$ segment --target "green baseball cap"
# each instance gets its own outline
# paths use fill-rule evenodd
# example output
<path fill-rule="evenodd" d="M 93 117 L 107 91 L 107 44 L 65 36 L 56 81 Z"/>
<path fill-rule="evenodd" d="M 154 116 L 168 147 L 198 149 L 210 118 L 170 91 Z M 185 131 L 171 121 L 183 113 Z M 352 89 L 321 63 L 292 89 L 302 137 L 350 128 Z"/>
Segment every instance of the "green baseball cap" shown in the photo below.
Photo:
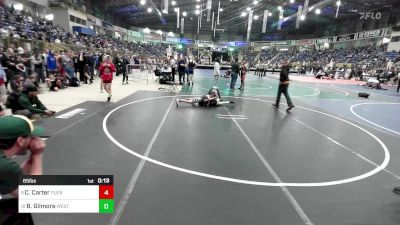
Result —
<path fill-rule="evenodd" d="M 0 117 L 0 140 L 15 139 L 13 138 L 32 136 L 39 136 L 43 134 L 45 130 L 42 127 L 38 126 L 34 126 L 31 120 L 24 116 L 17 115 L 14 115 L 10 116 L 6 116 Z"/>

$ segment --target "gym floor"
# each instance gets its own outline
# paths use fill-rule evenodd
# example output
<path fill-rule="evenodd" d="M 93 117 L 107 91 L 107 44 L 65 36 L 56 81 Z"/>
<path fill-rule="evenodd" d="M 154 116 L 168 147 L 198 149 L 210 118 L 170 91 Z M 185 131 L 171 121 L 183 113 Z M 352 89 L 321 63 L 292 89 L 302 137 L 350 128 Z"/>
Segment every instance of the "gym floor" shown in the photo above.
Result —
<path fill-rule="evenodd" d="M 200 108 L 182 103 L 177 107 L 174 99 L 205 94 L 212 87 L 211 71 L 200 71 L 196 70 L 194 87 L 183 87 L 179 94 L 151 91 L 139 91 L 115 103 L 88 101 L 61 111 L 57 116 L 80 108 L 85 111 L 66 119 L 52 118 L 38 122 L 47 129 L 47 148 L 44 162 L 46 174 L 114 175 L 115 201 L 115 213 L 111 215 L 85 214 L 33 214 L 35 224 L 53 225 L 72 224 L 94 224 L 98 225 L 133 224 L 148 225 L 173 224 L 258 225 L 262 224 L 281 225 L 313 224 L 334 225 L 365 224 L 400 224 L 400 196 L 391 192 L 394 186 L 400 186 L 400 119 L 400 97 L 392 89 L 385 91 L 376 91 L 353 85 L 292 82 L 289 90 L 296 107 L 291 113 L 286 113 L 286 99 L 282 96 L 281 109 L 274 109 L 271 105 L 275 98 L 278 81 L 271 76 L 260 78 L 249 74 L 245 91 L 229 92 L 227 84 L 229 80 L 221 78 L 217 86 L 226 100 L 233 101 L 237 104 L 213 108 Z M 356 96 L 359 91 L 373 93 L 369 99 L 361 99 Z"/>

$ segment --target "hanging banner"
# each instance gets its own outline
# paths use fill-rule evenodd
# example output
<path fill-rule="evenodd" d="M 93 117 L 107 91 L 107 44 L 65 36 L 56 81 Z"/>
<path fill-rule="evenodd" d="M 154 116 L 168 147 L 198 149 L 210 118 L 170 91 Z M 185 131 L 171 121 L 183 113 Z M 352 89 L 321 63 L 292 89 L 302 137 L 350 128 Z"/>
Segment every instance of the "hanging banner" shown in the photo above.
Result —
<path fill-rule="evenodd" d="M 212 4 L 212 0 L 207 0 L 206 8 L 207 10 L 207 22 L 210 22 L 211 12 Z"/>
<path fill-rule="evenodd" d="M 179 30 L 180 26 L 180 8 L 177 8 L 177 13 L 176 11 L 177 15 L 177 27 Z"/>
<path fill-rule="evenodd" d="M 305 0 L 304 7 L 304 9 L 302 15 L 304 15 L 304 17 L 307 17 L 309 2 L 309 0 Z"/>
<path fill-rule="evenodd" d="M 264 10 L 263 24 L 262 27 L 262 33 L 266 33 L 268 18 L 269 14 L 269 10 Z"/>
<path fill-rule="evenodd" d="M 280 10 L 279 14 L 279 18 L 277 30 L 281 30 L 283 21 L 283 10 Z"/>
<path fill-rule="evenodd" d="M 272 42 L 268 41 L 264 41 L 260 42 L 253 42 L 253 43 L 255 47 L 262 46 L 260 47 L 267 46 L 272 46 Z"/>
<path fill-rule="evenodd" d="M 215 44 L 211 41 L 201 40 L 197 40 L 196 43 L 200 45 L 212 45 Z"/>
<path fill-rule="evenodd" d="M 184 18 L 181 18 L 181 34 L 184 34 Z"/>
<path fill-rule="evenodd" d="M 221 9 L 220 11 L 221 7 L 220 9 L 221 2 L 219 0 L 218 4 L 218 8 L 217 19 L 217 25 L 220 25 L 220 13 Z"/>
<path fill-rule="evenodd" d="M 246 39 L 248 43 L 250 40 L 251 31 L 252 27 L 253 17 L 253 11 L 250 11 L 249 14 L 248 23 L 247 34 L 247 38 Z"/>
<path fill-rule="evenodd" d="M 179 38 L 170 37 L 166 37 L 165 41 L 167 42 L 174 43 L 179 43 Z"/>
<path fill-rule="evenodd" d="M 369 31 L 361 32 L 357 34 L 357 39 L 366 39 L 377 38 L 382 37 L 384 33 L 384 29 L 376 29 L 378 30 L 373 30 Z"/>
<path fill-rule="evenodd" d="M 169 0 L 164 0 L 164 10 L 166 14 L 168 14 L 169 4 Z"/>
<path fill-rule="evenodd" d="M 334 41 L 334 37 L 330 37 L 326 38 L 322 38 L 316 39 L 316 44 L 317 44 L 333 43 Z"/>
<path fill-rule="evenodd" d="M 196 41 L 192 39 L 180 38 L 179 39 L 179 43 L 184 44 L 194 44 L 195 42 Z"/>
<path fill-rule="evenodd" d="M 315 43 L 315 39 L 305 39 L 303 40 L 297 40 L 293 41 L 293 45 L 314 45 Z"/>
<path fill-rule="evenodd" d="M 292 40 L 289 40 L 285 41 L 277 41 L 273 42 L 273 46 L 290 46 L 294 43 L 293 42 Z"/>
<path fill-rule="evenodd" d="M 339 42 L 352 41 L 356 39 L 356 33 L 351 34 L 343 35 L 336 36 L 335 42 Z"/>
<path fill-rule="evenodd" d="M 236 41 L 234 45 L 234 46 L 239 47 L 243 47 L 252 45 L 251 44 L 251 42 L 237 41 Z"/>
<path fill-rule="evenodd" d="M 296 21 L 296 27 L 294 28 L 299 29 L 301 18 L 302 10 L 303 6 L 298 6 L 298 9 Z"/>

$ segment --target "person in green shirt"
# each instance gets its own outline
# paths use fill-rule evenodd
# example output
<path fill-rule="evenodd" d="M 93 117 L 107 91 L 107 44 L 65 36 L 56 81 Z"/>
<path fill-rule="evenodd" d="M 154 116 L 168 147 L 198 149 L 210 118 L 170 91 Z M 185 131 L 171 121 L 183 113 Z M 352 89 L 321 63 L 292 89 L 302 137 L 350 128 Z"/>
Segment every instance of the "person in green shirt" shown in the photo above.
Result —
<path fill-rule="evenodd" d="M 18 115 L 13 115 L 11 116 L 6 116 L 0 117 L 0 195 L 5 195 L 9 194 L 15 197 L 18 197 L 18 184 L 19 176 L 24 174 L 27 175 L 43 175 L 42 164 L 43 153 L 45 148 L 45 142 L 40 138 L 38 136 L 43 134 L 44 130 L 42 127 L 34 126 L 30 120 L 26 117 Z M 10 159 L 17 155 L 25 155 L 30 152 L 28 159 L 20 165 Z"/>
<path fill-rule="evenodd" d="M 13 113 L 13 114 L 26 116 L 26 117 L 36 119 L 39 117 L 47 116 L 51 116 L 55 114 L 55 112 L 47 109 L 45 105 L 41 102 L 37 96 L 39 92 L 38 88 L 34 86 L 27 86 L 21 94 L 18 99 L 18 101 L 19 109 L 14 112 Z"/>

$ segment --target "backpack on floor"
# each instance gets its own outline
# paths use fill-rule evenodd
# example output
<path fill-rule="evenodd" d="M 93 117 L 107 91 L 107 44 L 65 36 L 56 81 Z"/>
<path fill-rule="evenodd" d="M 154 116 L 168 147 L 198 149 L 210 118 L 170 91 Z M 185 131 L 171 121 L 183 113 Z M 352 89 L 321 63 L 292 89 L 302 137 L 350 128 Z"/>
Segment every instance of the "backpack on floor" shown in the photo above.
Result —
<path fill-rule="evenodd" d="M 358 97 L 365 98 L 369 98 L 370 94 L 366 93 L 358 93 Z"/>
<path fill-rule="evenodd" d="M 80 82 L 77 77 L 72 77 L 74 78 L 71 78 L 70 82 L 70 86 L 73 87 L 79 87 L 80 86 Z"/>

